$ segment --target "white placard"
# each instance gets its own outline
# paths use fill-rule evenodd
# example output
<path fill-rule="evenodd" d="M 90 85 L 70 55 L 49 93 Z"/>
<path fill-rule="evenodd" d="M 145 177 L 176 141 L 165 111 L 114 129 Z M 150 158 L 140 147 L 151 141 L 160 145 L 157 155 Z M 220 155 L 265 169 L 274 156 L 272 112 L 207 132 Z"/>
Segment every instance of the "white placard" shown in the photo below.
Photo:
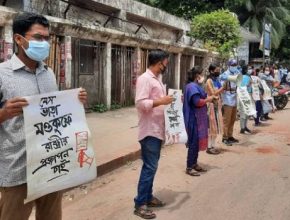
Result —
<path fill-rule="evenodd" d="M 271 91 L 265 80 L 261 80 L 261 82 L 264 92 L 263 96 L 263 100 L 272 100 L 272 96 Z"/>
<path fill-rule="evenodd" d="M 255 101 L 257 101 L 261 100 L 260 93 L 259 84 L 255 83 L 252 83 L 252 96 Z"/>
<path fill-rule="evenodd" d="M 173 96 L 174 100 L 170 105 L 166 106 L 164 111 L 165 117 L 165 135 L 166 139 L 165 141 L 165 145 L 170 145 L 174 144 L 181 143 L 185 144 L 187 141 L 187 135 L 184 122 L 183 111 L 182 92 L 181 90 L 177 90 L 169 89 L 168 94 Z"/>
<path fill-rule="evenodd" d="M 247 87 L 238 87 L 237 89 L 237 93 L 238 99 L 241 105 L 242 109 L 243 112 L 248 116 L 255 116 L 257 112 L 254 104 L 247 90 Z"/>
<path fill-rule="evenodd" d="M 96 164 L 93 147 L 91 141 L 91 135 L 87 124 L 83 105 L 78 98 L 79 89 L 70 90 L 38 95 L 29 97 L 25 97 L 29 104 L 24 110 L 25 131 L 26 139 L 27 169 L 27 198 L 25 202 L 32 201 L 47 194 L 79 185 L 90 181 L 96 178 Z"/>

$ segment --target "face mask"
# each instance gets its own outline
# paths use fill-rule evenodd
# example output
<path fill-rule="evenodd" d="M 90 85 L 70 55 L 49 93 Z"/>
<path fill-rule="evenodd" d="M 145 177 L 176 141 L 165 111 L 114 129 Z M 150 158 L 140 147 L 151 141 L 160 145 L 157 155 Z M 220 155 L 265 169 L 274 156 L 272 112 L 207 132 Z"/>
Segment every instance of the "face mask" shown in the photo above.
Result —
<path fill-rule="evenodd" d="M 238 70 L 239 69 L 235 66 L 231 66 L 230 65 L 229 70 L 231 73 L 236 73 Z"/>
<path fill-rule="evenodd" d="M 213 75 L 215 77 L 219 77 L 220 73 L 221 72 L 214 72 Z"/>
<path fill-rule="evenodd" d="M 202 76 L 198 81 L 199 84 L 202 84 L 203 83 L 205 78 Z"/>
<path fill-rule="evenodd" d="M 270 74 L 270 71 L 265 71 L 265 74 L 268 75 Z"/>
<path fill-rule="evenodd" d="M 27 49 L 23 48 L 27 56 L 31 59 L 35 61 L 36 61 L 40 62 L 44 60 L 49 56 L 50 44 L 46 41 L 38 41 L 30 40 L 29 42 L 28 40 L 29 45 Z"/>
<path fill-rule="evenodd" d="M 249 75 L 251 75 L 253 72 L 253 70 L 249 69 L 247 73 Z"/>

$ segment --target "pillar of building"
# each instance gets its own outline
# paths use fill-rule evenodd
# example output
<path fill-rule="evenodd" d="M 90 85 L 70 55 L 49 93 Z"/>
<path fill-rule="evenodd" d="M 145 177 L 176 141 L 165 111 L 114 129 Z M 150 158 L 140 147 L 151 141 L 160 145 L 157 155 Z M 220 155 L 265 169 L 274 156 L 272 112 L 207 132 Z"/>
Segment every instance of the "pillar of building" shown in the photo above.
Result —
<path fill-rule="evenodd" d="M 106 43 L 105 49 L 104 52 L 105 61 L 104 76 L 104 85 L 105 103 L 108 109 L 109 108 L 111 107 L 111 83 L 112 71 L 111 54 L 112 44 L 110 43 Z"/>
<path fill-rule="evenodd" d="M 13 54 L 13 34 L 12 25 L 8 24 L 6 24 L 4 28 L 4 52 L 3 50 L 4 56 L 4 60 L 6 60 L 10 59 Z"/>
<path fill-rule="evenodd" d="M 65 40 L 65 88 L 68 89 L 72 88 L 72 54 L 71 50 L 72 44 L 71 38 L 70 36 L 66 36 L 64 40 Z"/>
<path fill-rule="evenodd" d="M 195 56 L 193 54 L 191 57 L 190 68 L 193 68 L 195 65 Z"/>
<path fill-rule="evenodd" d="M 175 78 L 174 76 L 175 80 L 175 86 L 174 84 L 175 89 L 180 89 L 180 85 L 181 73 L 181 59 L 182 55 L 183 54 L 179 53 L 175 56 Z"/>

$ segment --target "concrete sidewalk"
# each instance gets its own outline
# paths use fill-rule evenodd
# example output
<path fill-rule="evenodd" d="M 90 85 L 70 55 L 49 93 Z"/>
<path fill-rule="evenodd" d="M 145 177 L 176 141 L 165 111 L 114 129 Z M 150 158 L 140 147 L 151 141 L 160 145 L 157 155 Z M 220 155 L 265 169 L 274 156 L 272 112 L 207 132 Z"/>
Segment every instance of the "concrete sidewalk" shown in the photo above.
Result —
<path fill-rule="evenodd" d="M 138 120 L 136 108 L 132 107 L 130 108 L 124 108 L 117 110 L 113 111 L 109 111 L 105 113 L 87 113 L 87 120 L 91 133 L 95 150 L 98 170 L 98 176 L 102 175 L 111 171 L 131 161 L 138 159 L 140 155 L 140 149 L 139 144 L 137 140 L 138 126 Z"/>

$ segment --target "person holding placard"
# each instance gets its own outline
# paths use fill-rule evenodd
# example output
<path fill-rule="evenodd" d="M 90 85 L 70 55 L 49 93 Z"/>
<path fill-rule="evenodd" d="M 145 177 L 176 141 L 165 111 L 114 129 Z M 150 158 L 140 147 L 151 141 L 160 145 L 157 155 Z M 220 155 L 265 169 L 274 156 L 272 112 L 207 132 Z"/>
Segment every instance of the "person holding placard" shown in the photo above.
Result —
<path fill-rule="evenodd" d="M 153 196 L 153 184 L 156 172 L 157 172 L 158 164 L 160 158 L 161 146 L 165 138 L 165 126 L 164 105 L 167 105 L 173 102 L 173 97 L 166 95 L 166 89 L 161 80 L 161 75 L 165 73 L 169 61 L 168 59 L 169 55 L 165 52 L 161 50 L 154 50 L 149 53 L 148 62 L 149 60 L 149 68 L 137 80 L 135 102 L 139 118 L 139 132 L 138 139 L 141 146 L 141 153 L 143 164 L 139 179 L 137 196 L 135 198 L 135 207 L 134 214 L 145 219 L 151 219 L 156 218 L 156 214 L 147 207 L 162 207 L 166 204 Z"/>
<path fill-rule="evenodd" d="M 0 64 L 0 93 L 3 97 L 0 101 L 3 105 L 0 109 L 0 144 L 1 148 L 0 159 L 0 189 L 1 193 L 0 208 L 0 220 L 28 220 L 34 204 L 36 205 L 36 219 L 47 220 L 62 220 L 62 215 L 61 205 L 62 197 L 62 192 L 57 192 L 46 195 L 32 202 L 24 204 L 27 193 L 26 165 L 27 165 L 24 127 L 23 108 L 28 105 L 27 100 L 20 97 L 34 95 L 56 91 L 58 90 L 54 73 L 43 61 L 48 57 L 50 45 L 49 42 L 49 22 L 44 16 L 30 13 L 25 13 L 17 15 L 13 22 L 13 26 L 14 42 L 17 47 L 17 53 L 12 56 L 10 60 Z M 87 94 L 84 89 L 79 94 L 79 98 L 84 104 L 87 99 Z"/>
<path fill-rule="evenodd" d="M 275 110 L 275 106 L 272 94 L 272 91 L 276 83 L 277 83 L 273 76 L 270 73 L 270 68 L 268 67 L 264 67 L 263 70 L 264 71 L 260 73 L 259 76 L 260 77 L 264 92 L 264 101 L 268 101 L 272 107 L 272 112 L 276 111 Z M 269 111 L 265 112 L 265 108 L 264 111 L 264 113 L 261 119 L 272 120 L 271 116 L 270 118 L 269 115 Z M 267 84 L 264 84 L 265 83 Z"/>
<path fill-rule="evenodd" d="M 249 69 L 248 71 L 249 75 L 251 72 L 252 88 L 252 97 L 255 102 L 255 103 L 257 114 L 255 118 L 255 126 L 261 126 L 262 124 L 260 121 L 260 119 L 263 113 L 262 101 L 263 91 L 263 87 L 262 87 L 260 78 L 257 75 L 256 77 L 256 73 L 259 73 L 260 70 L 258 69 L 254 72 L 253 73 L 253 69 Z"/>
<path fill-rule="evenodd" d="M 246 114 L 242 106 L 240 101 L 238 101 L 238 104 L 240 116 L 240 129 L 241 127 L 240 133 L 242 134 L 246 134 L 246 133 L 250 134 L 252 133 L 250 129 L 249 129 L 247 125 L 249 116 Z M 252 71 L 249 71 L 247 66 L 246 65 L 242 67 L 242 72 L 243 76 L 242 81 L 240 87 L 246 87 L 249 94 L 251 95 L 252 93 L 251 82 L 252 84 L 250 76 L 251 72 Z"/>

